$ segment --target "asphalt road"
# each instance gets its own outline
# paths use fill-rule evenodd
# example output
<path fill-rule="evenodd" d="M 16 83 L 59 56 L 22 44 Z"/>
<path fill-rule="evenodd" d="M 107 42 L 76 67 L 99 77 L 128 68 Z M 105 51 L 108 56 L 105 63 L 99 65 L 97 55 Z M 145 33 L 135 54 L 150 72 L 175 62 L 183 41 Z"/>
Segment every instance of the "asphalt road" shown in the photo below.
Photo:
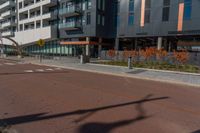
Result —
<path fill-rule="evenodd" d="M 50 67 L 26 64 L 20 62 L 8 61 L 0 59 L 0 131 L 8 131 L 8 133 L 200 133 L 200 88 L 157 82 L 112 76 L 105 75 Z"/>

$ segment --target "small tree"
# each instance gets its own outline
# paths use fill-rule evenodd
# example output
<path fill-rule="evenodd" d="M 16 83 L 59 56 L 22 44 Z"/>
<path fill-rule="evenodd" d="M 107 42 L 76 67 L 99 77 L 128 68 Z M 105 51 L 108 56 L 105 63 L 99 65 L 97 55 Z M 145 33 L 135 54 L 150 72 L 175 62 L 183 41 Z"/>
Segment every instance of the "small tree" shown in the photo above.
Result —
<path fill-rule="evenodd" d="M 173 57 L 176 61 L 177 63 L 182 64 L 186 64 L 189 59 L 189 53 L 185 50 L 183 50 L 179 52 L 175 51 L 173 53 Z"/>
<path fill-rule="evenodd" d="M 131 51 L 125 50 L 123 53 L 123 57 L 125 58 L 129 58 L 130 57 L 134 59 L 138 54 L 138 52 L 134 50 L 129 50 Z"/>
<path fill-rule="evenodd" d="M 108 56 L 112 58 L 113 59 L 116 55 L 116 51 L 112 49 L 107 51 Z"/>
<path fill-rule="evenodd" d="M 157 59 L 160 61 L 163 61 L 163 58 L 167 56 L 168 54 L 166 50 L 162 49 L 161 50 L 157 50 L 156 55 L 157 55 Z"/>
<path fill-rule="evenodd" d="M 145 61 L 150 60 L 150 58 L 156 55 L 156 49 L 154 48 L 146 48 L 145 50 L 141 50 L 140 52 L 140 56 L 143 56 L 145 60 Z"/>

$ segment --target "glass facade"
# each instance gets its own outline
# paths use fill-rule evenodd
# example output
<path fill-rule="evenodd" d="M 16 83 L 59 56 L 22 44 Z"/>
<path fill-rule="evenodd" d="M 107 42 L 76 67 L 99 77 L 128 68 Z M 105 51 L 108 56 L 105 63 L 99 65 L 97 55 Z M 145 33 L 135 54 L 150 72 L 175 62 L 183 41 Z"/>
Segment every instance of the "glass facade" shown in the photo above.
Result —
<path fill-rule="evenodd" d="M 170 7 L 170 0 L 164 0 L 163 3 L 163 8 L 162 17 L 162 21 L 165 21 L 163 22 L 168 21 L 169 21 Z"/>
<path fill-rule="evenodd" d="M 192 7 L 192 0 L 184 0 L 184 5 L 185 3 L 184 10 L 184 20 L 190 20 L 191 19 Z"/>
<path fill-rule="evenodd" d="M 130 0 L 129 3 L 129 14 L 128 21 L 128 25 L 131 26 L 134 24 L 134 0 Z"/>
<path fill-rule="evenodd" d="M 60 45 L 59 42 L 55 41 L 48 41 L 50 42 L 45 42 L 47 43 L 43 46 L 45 47 L 41 47 L 36 44 L 34 45 L 28 46 L 22 50 L 26 53 L 33 54 L 39 54 L 41 53 L 45 55 L 57 55 L 72 56 L 76 56 L 80 55 L 80 46 L 74 45 Z"/>

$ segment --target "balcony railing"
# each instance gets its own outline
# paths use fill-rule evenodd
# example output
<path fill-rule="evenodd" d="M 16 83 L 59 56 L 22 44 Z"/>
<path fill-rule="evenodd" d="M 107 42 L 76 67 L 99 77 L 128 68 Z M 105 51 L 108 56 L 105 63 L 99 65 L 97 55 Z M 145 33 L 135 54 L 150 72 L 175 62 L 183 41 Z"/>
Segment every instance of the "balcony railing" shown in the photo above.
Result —
<path fill-rule="evenodd" d="M 73 21 L 75 22 L 70 22 L 59 24 L 59 28 L 61 29 L 70 30 L 77 30 L 82 28 L 82 24 L 79 22 Z"/>
<path fill-rule="evenodd" d="M 0 5 L 0 12 L 2 11 L 6 11 L 4 10 L 8 8 L 9 9 L 10 7 L 14 7 L 16 5 L 14 1 L 8 1 Z"/>
<path fill-rule="evenodd" d="M 80 15 L 82 11 L 80 7 L 78 6 L 70 6 L 72 7 L 60 9 L 59 11 L 59 15 L 69 16 L 73 16 Z"/>
<path fill-rule="evenodd" d="M 14 36 L 14 32 L 12 31 L 4 31 L 6 32 L 2 32 L 2 36 Z"/>

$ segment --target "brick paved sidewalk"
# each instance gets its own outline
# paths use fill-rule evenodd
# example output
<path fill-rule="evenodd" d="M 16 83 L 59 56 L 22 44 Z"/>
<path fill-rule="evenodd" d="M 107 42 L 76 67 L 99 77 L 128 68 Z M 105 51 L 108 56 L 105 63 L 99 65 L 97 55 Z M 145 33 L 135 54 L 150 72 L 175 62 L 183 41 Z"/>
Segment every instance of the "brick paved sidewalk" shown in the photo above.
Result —
<path fill-rule="evenodd" d="M 33 58 L 29 58 L 19 59 L 18 60 L 32 63 L 36 64 L 49 65 L 53 66 L 60 67 L 77 70 L 87 71 L 112 75 L 120 76 L 137 78 L 141 79 L 152 80 L 156 81 L 173 83 L 178 84 L 187 85 L 196 86 L 200 87 L 200 74 L 195 74 L 183 73 L 175 72 L 161 71 L 146 69 L 131 69 L 131 70 L 125 67 L 113 66 L 101 65 L 89 63 L 90 64 L 80 64 L 78 58 L 70 58 L 65 57 L 65 58 L 54 60 L 43 60 L 41 64 L 38 59 Z M 8 57 L 8 59 L 18 59 L 15 57 L 11 57 L 13 58 Z"/>

